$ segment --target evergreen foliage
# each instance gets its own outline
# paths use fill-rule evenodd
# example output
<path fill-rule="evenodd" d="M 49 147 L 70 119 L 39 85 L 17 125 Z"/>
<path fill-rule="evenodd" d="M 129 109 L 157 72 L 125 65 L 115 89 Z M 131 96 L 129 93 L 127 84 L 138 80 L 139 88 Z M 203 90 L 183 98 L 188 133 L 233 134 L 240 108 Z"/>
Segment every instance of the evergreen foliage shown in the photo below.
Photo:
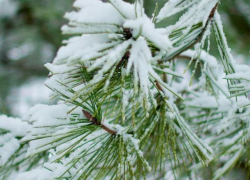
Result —
<path fill-rule="evenodd" d="M 151 18 L 145 14 L 143 0 L 137 0 L 133 3 L 128 3 L 121 0 L 110 0 L 105 3 L 98 0 L 78 0 L 74 3 L 75 11 L 66 14 L 65 18 L 69 20 L 69 24 L 62 27 L 63 34 L 71 36 L 60 49 L 54 61 L 44 66 L 51 72 L 45 84 L 54 92 L 53 98 L 59 98 L 58 104 L 53 106 L 43 105 L 37 105 L 29 110 L 22 120 L 14 120 L 26 127 L 14 129 L 0 121 L 0 150 L 8 154 L 1 153 L 0 160 L 0 175 L 1 179 L 32 180 L 43 180 L 56 179 L 60 180 L 141 179 L 218 179 L 227 173 L 240 162 L 242 158 L 247 157 L 250 149 L 249 139 L 250 105 L 247 95 L 250 89 L 248 83 L 250 79 L 248 75 L 250 68 L 245 65 L 237 64 L 231 54 L 223 29 L 222 23 L 218 12 L 219 0 L 170 0 L 158 11 L 157 6 Z M 176 15 L 180 16 L 178 21 L 164 28 L 157 28 L 157 23 Z M 209 53 L 211 44 L 210 38 L 213 34 L 216 40 L 216 46 L 221 56 L 218 60 Z M 182 73 L 179 67 L 187 60 L 186 69 Z M 20 129 L 24 131 L 20 134 L 16 134 Z M 211 174 L 205 173 L 209 169 Z M 196 78 L 199 72 L 201 77 Z M 2 116 L 0 120 L 8 117 Z"/>

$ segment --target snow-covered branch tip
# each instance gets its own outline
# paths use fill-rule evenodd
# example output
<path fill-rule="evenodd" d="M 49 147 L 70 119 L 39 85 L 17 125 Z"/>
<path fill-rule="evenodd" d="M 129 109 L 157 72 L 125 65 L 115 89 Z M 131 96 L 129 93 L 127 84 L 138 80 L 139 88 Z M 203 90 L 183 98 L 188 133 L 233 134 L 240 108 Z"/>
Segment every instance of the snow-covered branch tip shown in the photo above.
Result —
<path fill-rule="evenodd" d="M 207 20 L 204 27 L 202 29 L 201 33 L 196 37 L 194 42 L 181 51 L 181 52 L 177 54 L 173 57 L 172 56 L 172 60 L 176 59 L 181 53 L 191 48 L 199 42 L 200 42 L 203 37 L 205 33 L 208 29 L 207 29 L 209 25 L 209 22 L 210 24 L 212 20 L 213 22 L 214 17 L 219 5 L 219 3 L 217 3 L 213 8 L 211 11 Z"/>

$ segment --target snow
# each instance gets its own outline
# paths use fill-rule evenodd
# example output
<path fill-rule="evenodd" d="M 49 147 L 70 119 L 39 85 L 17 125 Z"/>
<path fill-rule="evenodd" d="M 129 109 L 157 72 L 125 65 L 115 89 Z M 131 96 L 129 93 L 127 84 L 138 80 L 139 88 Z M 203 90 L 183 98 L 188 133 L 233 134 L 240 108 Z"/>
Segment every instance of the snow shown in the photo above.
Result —
<path fill-rule="evenodd" d="M 25 136 L 28 131 L 29 131 L 31 127 L 31 126 L 27 124 L 29 123 L 23 122 L 18 118 L 8 117 L 5 115 L 1 115 L 0 118 L 0 129 L 3 129 L 8 131 L 11 132 L 12 135 L 16 137 L 21 137 Z"/>
<path fill-rule="evenodd" d="M 80 136 L 79 133 L 73 134 L 71 132 L 74 128 L 78 128 L 85 125 L 90 123 L 84 123 L 79 120 L 83 117 L 80 108 L 75 109 L 70 115 L 66 113 L 73 108 L 73 107 L 62 104 L 47 106 L 49 105 L 39 105 L 35 106 L 29 110 L 27 114 L 23 118 L 24 120 L 32 124 L 33 128 L 22 140 L 24 142 L 29 142 L 29 148 L 26 155 L 27 157 L 50 149 L 54 147 L 58 147 L 61 144 L 72 141 L 71 140 Z M 79 114 L 77 117 L 72 116 L 75 114 Z"/>
<path fill-rule="evenodd" d="M 35 169 L 27 172 L 20 173 L 14 180 L 25 180 L 23 179 L 28 180 L 53 180 L 52 173 L 51 171 L 50 173 L 50 171 L 46 169 L 38 168 L 39 169 Z"/>
<path fill-rule="evenodd" d="M 109 25 L 101 25 L 93 27 L 92 27 L 88 25 L 82 25 L 81 27 L 73 26 L 75 23 L 70 24 L 72 25 L 64 25 L 61 29 L 63 32 L 63 34 L 95 34 L 113 34 L 121 32 L 122 30 L 121 28 Z"/>
<path fill-rule="evenodd" d="M 0 167 L 5 165 L 9 160 L 15 153 L 18 149 L 19 149 L 20 145 L 19 141 L 10 134 L 8 134 L 3 136 L 0 138 L 4 138 L 0 141 L 6 141 L 4 142 L 0 142 Z M 10 135 L 10 137 L 5 137 L 9 135 Z"/>
<path fill-rule="evenodd" d="M 65 123 L 65 120 L 67 120 L 67 115 L 68 109 L 69 109 L 67 105 L 63 104 L 57 105 L 50 105 L 52 106 L 39 104 L 37 105 L 36 105 L 29 110 L 23 118 L 25 120 L 33 123 L 33 127 L 48 126 L 56 125 L 60 125 L 61 123 Z"/>
<path fill-rule="evenodd" d="M 5 164 L 9 162 L 10 159 L 16 152 L 20 147 L 20 141 L 16 138 L 19 137 L 19 138 L 24 136 L 28 133 L 27 132 L 31 130 L 31 126 L 21 120 L 17 118 L 8 117 L 5 115 L 1 115 L 0 118 L 0 133 L 1 131 L 0 138 L 0 167 L 5 165 Z M 3 129 L 3 133 L 1 132 Z"/>
<path fill-rule="evenodd" d="M 245 80 L 250 81 L 250 72 L 238 72 L 236 73 L 227 75 L 226 78 L 227 79 L 234 79 Z"/>
<path fill-rule="evenodd" d="M 167 51 L 168 50 L 172 47 L 172 44 L 166 34 L 162 34 L 160 30 L 156 29 L 155 26 L 149 18 L 145 15 L 141 17 L 134 20 L 126 20 L 124 24 L 124 27 L 127 28 L 134 30 L 132 31 L 134 38 L 136 38 L 141 35 L 156 45 L 159 49 Z"/>
<path fill-rule="evenodd" d="M 68 20 L 80 23 L 93 25 L 91 24 L 105 24 L 120 25 L 122 24 L 124 19 L 121 15 L 111 4 L 107 3 L 103 3 L 102 1 L 96 0 L 87 0 L 81 1 L 83 0 L 79 0 L 75 2 L 74 6 L 82 9 L 76 12 L 74 12 L 66 13 L 65 18 L 69 19 Z"/>
<path fill-rule="evenodd" d="M 114 51 L 109 52 L 107 55 L 100 58 L 93 63 L 91 67 L 88 68 L 88 71 L 92 71 L 93 70 L 100 66 L 102 66 L 102 69 L 99 71 L 97 76 L 96 77 L 103 75 L 103 73 L 107 72 L 111 67 L 120 61 L 128 49 L 131 44 L 131 40 L 127 40 L 129 41 L 124 41 L 124 42 L 116 46 L 113 50 Z"/>
<path fill-rule="evenodd" d="M 68 66 L 65 64 L 59 65 L 55 65 L 50 63 L 46 63 L 44 66 L 54 75 L 57 74 L 61 74 L 69 72 L 74 68 Z"/>
<path fill-rule="evenodd" d="M 232 74 L 228 74 L 226 77 L 226 79 L 238 79 L 243 80 L 250 81 L 250 66 L 246 65 L 239 64 L 235 64 L 234 67 L 236 72 Z"/>
<path fill-rule="evenodd" d="M 67 58 L 68 58 L 75 53 L 92 45 L 96 43 L 104 43 L 108 41 L 108 37 L 105 35 L 90 35 L 92 36 L 86 35 L 81 36 L 83 37 L 78 37 L 72 38 L 68 41 L 66 42 L 68 43 L 67 45 L 60 48 L 58 52 L 56 57 L 53 62 L 55 64 L 63 64 L 67 62 Z"/>
<path fill-rule="evenodd" d="M 134 9 L 134 5 L 131 4 L 123 1 L 121 0 L 110 0 L 111 4 L 115 7 L 120 14 L 127 19 L 135 19 L 136 17 L 136 15 Z"/>
<path fill-rule="evenodd" d="M 126 72 L 126 74 L 129 74 L 131 69 L 132 65 L 134 66 L 134 73 L 137 74 L 138 74 L 140 81 L 140 86 L 143 90 L 147 97 L 148 93 L 149 75 L 148 68 L 149 64 L 152 58 L 150 50 L 147 45 L 147 43 L 143 38 L 139 38 L 138 40 L 133 42 L 130 51 L 131 54 L 129 58 L 127 67 Z"/>

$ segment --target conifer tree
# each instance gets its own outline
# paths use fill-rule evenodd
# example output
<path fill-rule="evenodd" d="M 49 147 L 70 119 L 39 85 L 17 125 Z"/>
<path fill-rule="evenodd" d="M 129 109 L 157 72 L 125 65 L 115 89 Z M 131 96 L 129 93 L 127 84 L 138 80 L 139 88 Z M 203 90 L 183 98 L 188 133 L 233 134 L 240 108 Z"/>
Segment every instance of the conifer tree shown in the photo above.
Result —
<path fill-rule="evenodd" d="M 119 0 L 111 0 L 104 2 L 97 0 L 77 0 L 74 4 L 75 10 L 64 15 L 70 23 L 62 27 L 62 33 L 70 37 L 63 44 L 53 62 L 44 65 L 51 73 L 44 84 L 54 92 L 53 97 L 58 99 L 58 105 L 37 105 L 29 110 L 22 120 L 0 116 L 0 179 L 31 180 L 102 180 L 121 179 L 125 180 L 136 179 L 219 179 L 244 160 L 246 168 L 249 162 L 250 103 L 247 96 L 250 89 L 249 83 L 250 79 L 248 66 L 238 64 L 231 54 L 224 32 L 218 9 L 221 2 L 217 0 L 168 0 L 161 9 L 156 5 L 154 14 L 150 17 L 145 14 L 144 5 L 147 1 L 135 0 L 132 4 Z M 181 16 L 175 23 L 159 29 L 157 24 L 177 15 Z M 210 46 L 216 46 L 221 58 L 215 58 L 210 52 Z M 180 69 L 186 63 L 184 72 Z M 215 42 L 209 40 L 215 38 Z"/>

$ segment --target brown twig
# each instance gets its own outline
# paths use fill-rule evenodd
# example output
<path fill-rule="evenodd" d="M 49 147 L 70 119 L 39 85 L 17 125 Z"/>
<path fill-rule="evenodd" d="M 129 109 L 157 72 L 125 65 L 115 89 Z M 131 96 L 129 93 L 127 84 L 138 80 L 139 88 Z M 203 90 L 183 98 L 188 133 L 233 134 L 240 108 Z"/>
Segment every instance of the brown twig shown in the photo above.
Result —
<path fill-rule="evenodd" d="M 118 133 L 116 131 L 112 130 L 107 127 L 103 125 L 101 125 L 101 128 L 106 131 L 110 134 L 112 135 L 116 135 Z"/>
<path fill-rule="evenodd" d="M 85 115 L 87 119 L 95 125 L 101 125 L 100 121 L 99 123 L 98 120 L 94 117 L 88 112 L 84 110 L 82 110 L 83 114 Z"/>
<path fill-rule="evenodd" d="M 124 61 L 129 59 L 131 53 L 129 52 L 131 51 L 127 51 L 124 55 L 120 61 L 117 65 L 117 68 L 119 68 L 122 64 Z"/>
<path fill-rule="evenodd" d="M 123 28 L 123 33 L 124 31 L 123 35 L 126 40 L 131 39 L 133 36 L 131 31 L 133 31 L 131 29 L 127 28 Z"/>
<path fill-rule="evenodd" d="M 98 121 L 97 118 L 93 117 L 90 113 L 84 110 L 82 110 L 83 113 L 87 119 L 91 122 L 92 122 L 93 125 L 101 126 L 102 129 L 106 131 L 110 134 L 112 135 L 116 135 L 117 133 L 117 132 L 113 130 L 102 124 L 100 124 L 102 123 Z"/>
<path fill-rule="evenodd" d="M 155 80 L 156 86 L 159 90 L 163 92 L 163 89 L 157 80 Z"/>

